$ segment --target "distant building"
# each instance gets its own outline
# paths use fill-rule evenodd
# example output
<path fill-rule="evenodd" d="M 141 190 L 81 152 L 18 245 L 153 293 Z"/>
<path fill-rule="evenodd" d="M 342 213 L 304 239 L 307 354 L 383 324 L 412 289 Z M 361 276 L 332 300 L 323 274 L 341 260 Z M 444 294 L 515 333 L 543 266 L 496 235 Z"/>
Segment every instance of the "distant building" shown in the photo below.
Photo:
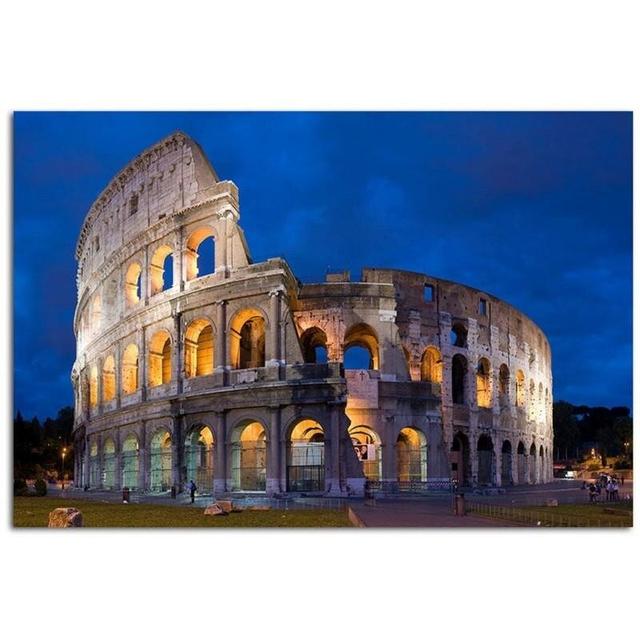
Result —
<path fill-rule="evenodd" d="M 448 487 L 452 479 L 463 485 L 499 485 L 544 482 L 552 477 L 552 385 L 550 345 L 538 327 L 514 308 L 484 292 L 422 274 L 385 269 L 365 268 L 359 281 L 352 281 L 348 272 L 329 274 L 325 283 L 301 284 L 282 257 L 253 264 L 242 229 L 237 186 L 219 179 L 197 143 L 178 132 L 140 154 L 114 178 L 92 206 L 81 229 L 76 251 L 78 300 L 74 323 L 78 351 L 72 374 L 76 409 L 75 436 L 76 484 L 95 488 L 164 492 L 194 480 L 202 492 L 316 493 L 341 496 L 362 494 L 367 480 L 372 490 L 418 492 Z M 327 241 L 339 230 L 326 228 Z"/>

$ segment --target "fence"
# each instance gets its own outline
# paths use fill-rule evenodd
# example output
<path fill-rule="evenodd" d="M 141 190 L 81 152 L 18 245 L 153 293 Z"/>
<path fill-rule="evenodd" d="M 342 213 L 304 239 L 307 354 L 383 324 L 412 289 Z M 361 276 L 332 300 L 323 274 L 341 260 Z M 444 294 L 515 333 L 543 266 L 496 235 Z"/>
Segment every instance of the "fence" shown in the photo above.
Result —
<path fill-rule="evenodd" d="M 606 514 L 596 507 L 602 508 L 603 503 L 598 503 L 586 505 L 589 509 L 593 509 L 593 513 L 587 513 L 583 515 L 575 515 L 563 512 L 560 507 L 549 507 L 544 509 L 540 507 L 521 508 L 470 501 L 466 501 L 466 508 L 467 512 L 498 519 L 506 520 L 526 526 L 561 527 L 632 527 L 632 511 L 630 510 L 627 515 L 625 509 L 612 507 L 611 510 L 621 512 Z M 629 505 L 632 510 L 632 501 L 625 501 L 625 506 Z"/>

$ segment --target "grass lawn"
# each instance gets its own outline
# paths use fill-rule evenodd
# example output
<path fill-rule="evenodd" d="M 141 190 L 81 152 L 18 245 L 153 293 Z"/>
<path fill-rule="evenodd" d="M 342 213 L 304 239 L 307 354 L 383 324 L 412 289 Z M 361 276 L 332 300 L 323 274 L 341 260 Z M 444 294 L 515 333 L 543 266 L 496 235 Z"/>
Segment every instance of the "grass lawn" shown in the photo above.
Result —
<path fill-rule="evenodd" d="M 618 502 L 614 503 L 580 504 L 576 505 L 560 505 L 556 507 L 537 506 L 507 507 L 483 505 L 478 513 L 492 517 L 514 521 L 527 525 L 535 525 L 540 522 L 542 526 L 571 527 L 629 527 L 633 525 L 631 503 Z"/>
<path fill-rule="evenodd" d="M 203 516 L 204 509 L 181 506 L 92 502 L 85 500 L 75 500 L 41 497 L 15 497 L 14 502 L 14 515 L 13 522 L 15 527 L 47 527 L 49 512 L 57 507 L 76 507 L 83 513 L 84 527 L 288 527 L 351 527 L 345 511 L 325 509 L 311 510 L 286 510 L 248 511 L 221 516 Z"/>

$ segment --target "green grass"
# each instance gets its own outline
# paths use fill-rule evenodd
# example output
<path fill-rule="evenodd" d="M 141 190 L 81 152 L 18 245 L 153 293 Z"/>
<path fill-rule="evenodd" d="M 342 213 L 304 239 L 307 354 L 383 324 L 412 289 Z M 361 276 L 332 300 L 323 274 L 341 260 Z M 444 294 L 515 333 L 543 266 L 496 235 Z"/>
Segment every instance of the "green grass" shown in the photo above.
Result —
<path fill-rule="evenodd" d="M 524 506 L 520 507 L 505 507 L 497 505 L 476 505 L 470 509 L 482 515 L 521 523 L 525 525 L 535 525 L 540 522 L 542 526 L 567 527 L 629 527 L 633 526 L 632 515 L 632 507 L 629 503 L 619 502 L 615 503 L 581 504 L 575 505 L 560 505 L 556 507 L 537 506 L 533 507 Z M 613 509 L 615 513 L 606 513 L 605 509 Z"/>
<path fill-rule="evenodd" d="M 221 516 L 204 516 L 202 508 L 141 504 L 106 503 L 53 498 L 17 497 L 14 500 L 14 515 L 13 522 L 15 527 L 47 527 L 49 512 L 58 507 L 76 507 L 83 513 L 84 527 L 208 527 L 213 528 L 228 527 L 351 527 L 345 511 L 325 509 L 311 510 L 286 510 L 248 511 Z"/>

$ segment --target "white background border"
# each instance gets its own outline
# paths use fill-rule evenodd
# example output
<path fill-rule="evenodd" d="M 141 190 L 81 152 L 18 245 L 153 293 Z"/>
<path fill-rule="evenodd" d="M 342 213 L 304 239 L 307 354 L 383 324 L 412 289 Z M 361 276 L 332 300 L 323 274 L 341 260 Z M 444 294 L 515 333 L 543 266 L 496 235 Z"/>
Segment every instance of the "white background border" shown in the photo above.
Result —
<path fill-rule="evenodd" d="M 5 126 L 1 128 L 6 193 L 3 226 L 5 286 L 1 288 L 2 326 L 6 357 L 1 360 L 0 378 L 5 382 L 5 428 L 1 431 L 7 471 L 2 478 L 6 506 L 0 546 L 4 637 L 176 638 L 189 639 L 197 633 L 212 637 L 424 637 L 525 638 L 623 635 L 637 628 L 638 535 L 634 532 L 463 530 L 308 532 L 27 532 L 10 530 L 11 334 L 11 112 L 15 110 L 341 109 L 480 110 L 636 110 L 639 96 L 637 61 L 640 57 L 634 2 L 422 2 L 225 2 L 58 2 L 5 3 L 0 48 Z"/>

